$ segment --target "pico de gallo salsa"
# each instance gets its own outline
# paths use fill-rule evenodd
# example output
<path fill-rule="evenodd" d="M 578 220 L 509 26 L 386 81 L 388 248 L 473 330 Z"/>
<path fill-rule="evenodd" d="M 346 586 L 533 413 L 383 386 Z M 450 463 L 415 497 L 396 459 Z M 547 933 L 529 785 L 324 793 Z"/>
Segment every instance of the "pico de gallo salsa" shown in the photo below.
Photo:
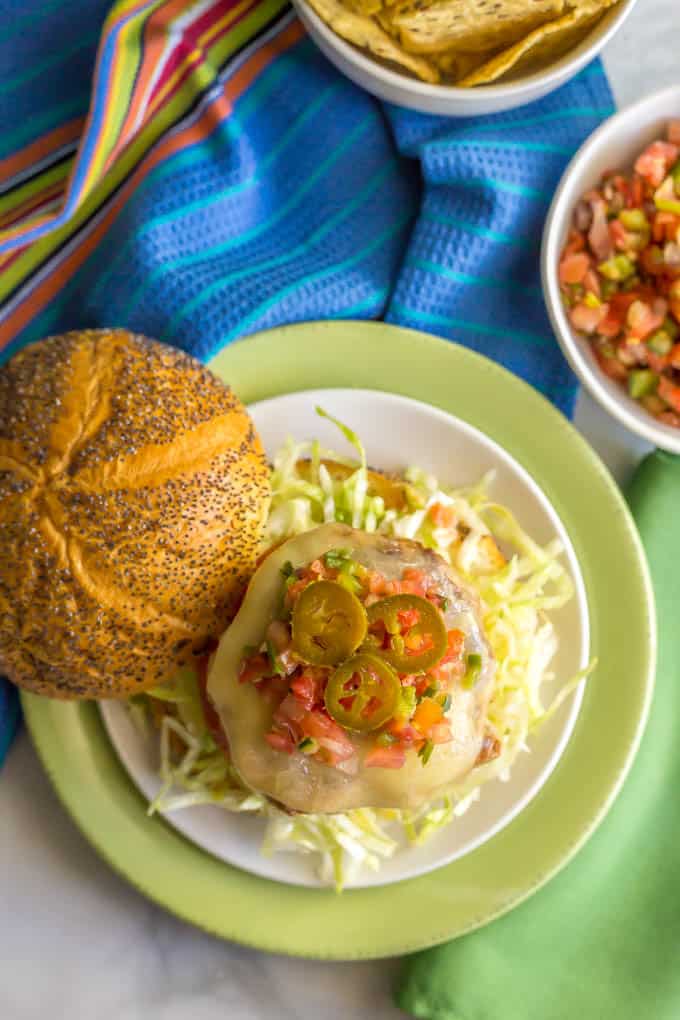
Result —
<path fill-rule="evenodd" d="M 665 138 L 652 142 L 638 157 L 631 172 L 607 172 L 598 187 L 586 193 L 575 208 L 570 233 L 559 264 L 559 280 L 563 299 L 573 328 L 588 336 L 600 368 L 661 422 L 680 428 L 680 119 L 669 122 Z"/>
<path fill-rule="evenodd" d="M 453 684 L 474 687 L 481 665 L 481 655 L 465 654 L 465 634 L 460 629 L 447 629 L 445 615 L 447 600 L 424 571 L 408 566 L 395 581 L 359 563 L 347 549 L 332 549 L 306 566 L 294 570 L 290 563 L 283 567 L 284 582 L 281 611 L 268 627 L 261 647 L 246 649 L 240 668 L 239 682 L 251 684 L 273 705 L 272 726 L 263 737 L 272 749 L 286 754 L 300 752 L 323 764 L 351 772 L 359 766 L 353 734 L 368 736 L 370 744 L 362 759 L 363 767 L 402 768 L 408 751 L 414 750 L 426 766 L 436 746 L 454 739 L 448 717 Z"/>

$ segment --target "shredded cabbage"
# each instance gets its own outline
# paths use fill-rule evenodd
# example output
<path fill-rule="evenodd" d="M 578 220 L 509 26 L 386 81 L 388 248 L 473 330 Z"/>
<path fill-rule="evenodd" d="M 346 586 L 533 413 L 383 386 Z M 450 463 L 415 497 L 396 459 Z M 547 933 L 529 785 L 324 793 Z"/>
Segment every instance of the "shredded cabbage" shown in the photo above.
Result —
<path fill-rule="evenodd" d="M 521 527 L 509 509 L 488 498 L 493 472 L 470 488 L 444 489 L 435 477 L 414 466 L 404 473 L 404 510 L 386 509 L 383 498 L 369 495 L 369 477 L 363 445 L 353 431 L 317 407 L 318 414 L 334 422 L 357 452 L 359 461 L 322 448 L 318 442 L 287 442 L 275 458 L 271 478 L 273 497 L 266 530 L 265 547 L 329 521 L 339 521 L 367 531 L 418 540 L 450 562 L 480 598 L 485 631 L 496 658 L 496 676 L 487 719 L 500 743 L 500 755 L 477 768 L 445 796 L 412 812 L 368 808 L 335 815 L 287 815 L 245 785 L 206 729 L 195 676 L 190 670 L 181 671 L 173 683 L 134 698 L 135 721 L 147 729 L 155 698 L 172 706 L 170 712 L 154 712 L 160 720 L 160 790 L 148 811 L 170 812 L 199 804 L 214 804 L 231 811 L 250 811 L 267 817 L 263 852 L 287 851 L 314 855 L 321 880 L 339 890 L 363 868 L 375 871 L 406 842 L 418 846 L 465 812 L 479 798 L 482 785 L 495 777 L 507 782 L 515 757 L 528 749 L 527 738 L 546 720 L 594 667 L 594 663 L 565 684 L 550 706 L 544 707 L 540 689 L 554 677 L 549 667 L 557 648 L 557 636 L 547 613 L 564 605 L 573 595 L 572 580 L 560 560 L 562 549 L 558 540 L 540 547 Z M 436 525 L 429 510 L 436 505 L 450 509 L 446 526 Z M 323 461 L 334 461 L 349 469 L 345 478 L 332 478 Z"/>

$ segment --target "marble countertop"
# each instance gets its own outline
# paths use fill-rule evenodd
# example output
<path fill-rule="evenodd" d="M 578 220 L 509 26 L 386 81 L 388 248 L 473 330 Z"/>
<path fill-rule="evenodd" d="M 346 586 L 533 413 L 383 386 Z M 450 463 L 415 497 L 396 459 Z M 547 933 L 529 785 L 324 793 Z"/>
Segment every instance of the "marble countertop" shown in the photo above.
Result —
<path fill-rule="evenodd" d="M 393 1020 L 405 1016 L 390 1004 L 390 989 L 399 961 L 341 964 L 315 963 L 270 956 L 219 941 L 173 918 L 144 898 L 113 873 L 82 838 L 60 806 L 43 773 L 25 732 L 21 734 L 3 767 L 0 782 L 0 1016 L 5 1020 L 178 1020 L 276 1020 L 319 1015 L 329 1020 Z M 606 52 L 605 62 L 619 106 L 625 105 L 648 92 L 678 82 L 677 55 L 680 49 L 680 17 L 677 0 L 639 0 L 636 10 Z M 576 422 L 622 482 L 646 447 L 634 441 L 586 397 L 580 397 Z"/>

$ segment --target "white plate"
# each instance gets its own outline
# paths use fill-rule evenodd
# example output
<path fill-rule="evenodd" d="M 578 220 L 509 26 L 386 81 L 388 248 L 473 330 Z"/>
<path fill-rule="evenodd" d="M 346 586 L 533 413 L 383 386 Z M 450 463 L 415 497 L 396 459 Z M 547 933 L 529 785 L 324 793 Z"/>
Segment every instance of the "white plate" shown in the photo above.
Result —
<path fill-rule="evenodd" d="M 552 617 L 561 643 L 554 662 L 555 688 L 545 690 L 546 702 L 564 681 L 586 666 L 589 658 L 589 627 L 585 589 L 572 544 L 558 516 L 532 478 L 502 448 L 465 422 L 418 401 L 374 391 L 339 389 L 296 393 L 254 404 L 249 410 L 270 457 L 290 434 L 297 439 L 316 438 L 337 451 L 353 452 L 331 423 L 316 416 L 315 405 L 320 405 L 358 432 L 364 442 L 370 465 L 396 471 L 414 463 L 436 474 L 445 485 L 458 486 L 476 482 L 491 468 L 497 473 L 491 490 L 494 499 L 510 507 L 533 538 L 543 544 L 558 536 L 575 585 L 575 597 Z M 531 753 L 520 756 L 507 783 L 494 782 L 484 787 L 479 801 L 421 848 L 404 847 L 375 874 L 367 872 L 359 875 L 353 887 L 377 886 L 415 877 L 468 853 L 500 832 L 535 797 L 556 766 L 575 725 L 583 694 L 582 684 L 531 741 Z M 282 852 L 267 858 L 259 852 L 265 826 L 263 819 L 226 812 L 218 807 L 203 806 L 165 815 L 167 821 L 194 843 L 224 861 L 266 878 L 311 887 L 319 885 L 312 858 Z M 156 750 L 141 737 L 120 702 L 105 702 L 99 707 L 112 743 L 136 786 L 151 800 L 160 788 L 156 768 Z"/>

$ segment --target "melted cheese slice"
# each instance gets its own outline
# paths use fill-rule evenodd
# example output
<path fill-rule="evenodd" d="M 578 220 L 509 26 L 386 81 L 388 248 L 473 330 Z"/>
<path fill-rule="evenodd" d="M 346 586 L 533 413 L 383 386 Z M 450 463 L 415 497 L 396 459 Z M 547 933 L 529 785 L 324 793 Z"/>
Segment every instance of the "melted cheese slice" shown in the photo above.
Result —
<path fill-rule="evenodd" d="M 338 524 L 327 524 L 287 541 L 268 556 L 253 576 L 240 611 L 222 639 L 211 663 L 207 688 L 228 737 L 233 764 L 247 785 L 294 812 L 335 813 L 362 807 L 386 807 L 411 810 L 440 795 L 472 770 L 481 748 L 485 726 L 487 704 L 493 680 L 494 661 L 481 627 L 477 600 L 439 556 L 415 542 L 370 534 Z M 252 684 L 238 682 L 239 669 L 247 646 L 260 646 L 268 625 L 279 609 L 284 587 L 281 569 L 288 560 L 296 568 L 305 566 L 334 548 L 349 549 L 357 561 L 391 579 L 399 579 L 406 566 L 424 570 L 449 602 L 445 617 L 448 630 L 457 627 L 466 633 L 466 653 L 476 652 L 482 655 L 482 668 L 476 686 L 469 691 L 456 684 L 451 692 L 452 703 L 448 713 L 454 740 L 437 746 L 425 767 L 414 750 L 409 751 L 402 769 L 364 768 L 363 757 L 374 744 L 375 735 L 351 734 L 360 764 L 355 775 L 317 762 L 300 752 L 288 754 L 273 750 L 263 739 L 271 727 L 273 708 Z"/>

